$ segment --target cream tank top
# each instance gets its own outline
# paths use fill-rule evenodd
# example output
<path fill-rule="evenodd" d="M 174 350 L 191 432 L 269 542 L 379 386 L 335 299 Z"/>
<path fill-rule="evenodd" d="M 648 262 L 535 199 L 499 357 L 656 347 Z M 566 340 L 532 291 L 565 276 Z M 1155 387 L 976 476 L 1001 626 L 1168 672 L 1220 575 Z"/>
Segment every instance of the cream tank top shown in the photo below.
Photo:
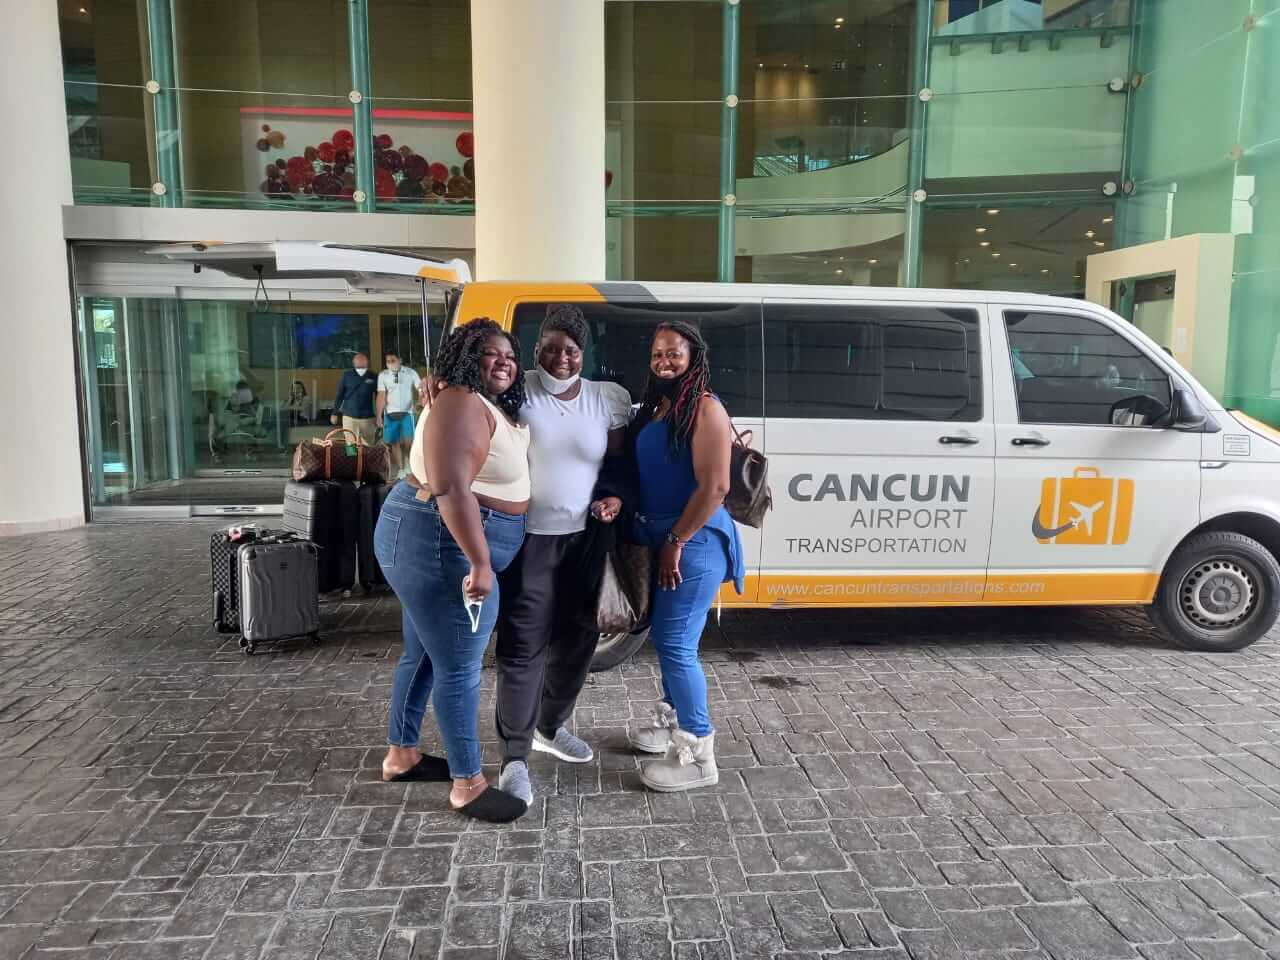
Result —
<path fill-rule="evenodd" d="M 488 455 L 471 485 L 472 493 L 515 503 L 529 501 L 531 489 L 528 456 L 530 434 L 528 426 L 512 424 L 501 410 L 480 394 L 476 394 L 488 408 L 495 422 Z M 425 408 L 416 427 L 410 454 L 410 469 L 417 480 L 426 487 L 430 487 L 425 464 L 424 442 L 425 428 L 431 410 Z"/>

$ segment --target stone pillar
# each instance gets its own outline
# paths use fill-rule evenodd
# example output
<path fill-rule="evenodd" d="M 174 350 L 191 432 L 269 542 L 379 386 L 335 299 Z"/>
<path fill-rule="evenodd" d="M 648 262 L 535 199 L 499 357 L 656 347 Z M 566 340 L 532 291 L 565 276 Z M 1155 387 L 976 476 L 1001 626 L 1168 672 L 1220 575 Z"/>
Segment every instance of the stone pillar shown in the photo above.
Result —
<path fill-rule="evenodd" d="M 0 536 L 70 527 L 85 521 L 72 311 L 67 252 L 62 230 L 62 206 L 72 202 L 72 195 L 57 4 L 24 0 L 0 0 L 0 91 L 0 123 L 9 144 L 4 177 L 0 177 L 0 341 L 4 350 L 4 371 L 0 385 Z"/>
<path fill-rule="evenodd" d="M 483 280 L 522 280 L 603 281 L 606 267 L 605 154 L 604 0 L 472 0 L 472 50 L 476 183 L 476 278 Z"/>

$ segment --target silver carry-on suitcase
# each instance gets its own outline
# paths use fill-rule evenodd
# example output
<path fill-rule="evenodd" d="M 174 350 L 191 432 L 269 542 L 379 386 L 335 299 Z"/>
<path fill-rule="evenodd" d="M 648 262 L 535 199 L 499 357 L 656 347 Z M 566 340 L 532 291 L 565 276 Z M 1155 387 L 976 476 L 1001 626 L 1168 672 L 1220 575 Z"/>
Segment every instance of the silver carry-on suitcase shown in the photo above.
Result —
<path fill-rule="evenodd" d="M 307 541 L 281 543 L 252 543 L 239 549 L 239 592 L 241 648 L 252 655 L 258 642 L 305 636 L 315 643 L 319 642 L 318 556 L 316 545 Z"/>

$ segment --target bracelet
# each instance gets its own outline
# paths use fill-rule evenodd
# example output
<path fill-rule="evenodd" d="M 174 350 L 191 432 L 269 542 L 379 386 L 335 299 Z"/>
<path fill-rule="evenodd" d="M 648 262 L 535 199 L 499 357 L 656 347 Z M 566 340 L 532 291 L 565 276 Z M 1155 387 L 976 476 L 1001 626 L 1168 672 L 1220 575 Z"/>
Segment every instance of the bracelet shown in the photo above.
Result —
<path fill-rule="evenodd" d="M 686 540 L 682 540 L 675 535 L 674 531 L 670 531 L 666 536 L 665 540 L 666 544 L 682 547 L 689 541 Z"/>

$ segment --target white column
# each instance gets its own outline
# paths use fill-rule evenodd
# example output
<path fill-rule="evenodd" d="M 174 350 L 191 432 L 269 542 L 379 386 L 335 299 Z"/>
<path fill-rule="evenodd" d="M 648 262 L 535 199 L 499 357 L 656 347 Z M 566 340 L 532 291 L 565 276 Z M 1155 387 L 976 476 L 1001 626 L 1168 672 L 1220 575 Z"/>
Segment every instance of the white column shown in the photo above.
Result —
<path fill-rule="evenodd" d="M 472 53 L 477 207 L 476 222 L 476 259 L 478 280 L 593 281 L 605 280 L 606 248 L 605 195 L 604 0 L 472 0 Z"/>
<path fill-rule="evenodd" d="M 0 399 L 0 536 L 63 528 L 84 522 L 72 312 L 61 206 L 72 198 L 57 4 L 27 0 L 0 0 L 0 124 L 11 147 L 6 152 L 4 176 L 0 179 L 0 340 L 4 352 Z"/>

